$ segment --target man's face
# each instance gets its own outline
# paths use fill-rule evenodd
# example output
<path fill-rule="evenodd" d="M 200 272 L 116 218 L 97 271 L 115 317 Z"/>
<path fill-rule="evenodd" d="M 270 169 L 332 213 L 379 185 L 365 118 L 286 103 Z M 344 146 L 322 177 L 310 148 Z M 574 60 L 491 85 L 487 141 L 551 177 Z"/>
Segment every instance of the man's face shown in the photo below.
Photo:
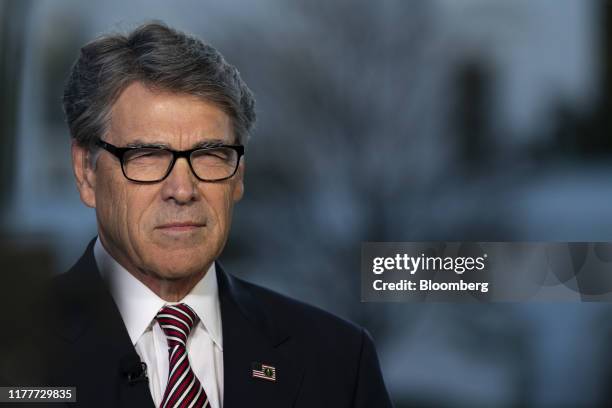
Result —
<path fill-rule="evenodd" d="M 178 159 L 171 173 L 161 182 L 149 184 L 131 182 L 124 177 L 119 160 L 109 152 L 101 151 L 97 159 L 97 166 L 84 165 L 87 151 L 73 144 L 73 163 L 82 200 L 87 205 L 96 209 L 99 233 L 105 247 L 126 269 L 164 280 L 175 280 L 194 276 L 206 270 L 222 251 L 230 228 L 233 204 L 242 198 L 243 190 L 243 161 L 233 178 L 218 182 L 202 182 L 195 177 L 185 159 Z M 186 150 L 205 140 L 220 141 L 227 144 L 235 143 L 230 117 L 213 104 L 191 95 L 152 91 L 136 81 L 126 88 L 113 106 L 110 126 L 105 141 L 119 147 L 135 143 L 163 144 L 174 150 Z M 191 225 L 179 227 L 171 225 L 178 223 Z"/>

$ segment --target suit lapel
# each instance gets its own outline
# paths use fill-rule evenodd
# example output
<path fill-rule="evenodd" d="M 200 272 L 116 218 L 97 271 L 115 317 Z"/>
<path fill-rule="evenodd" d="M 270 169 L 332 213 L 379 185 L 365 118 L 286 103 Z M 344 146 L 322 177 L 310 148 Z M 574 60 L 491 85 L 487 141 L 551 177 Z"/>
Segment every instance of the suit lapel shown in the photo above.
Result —
<path fill-rule="evenodd" d="M 93 253 L 94 239 L 81 258 L 67 274 L 63 290 L 60 296 L 60 308 L 62 315 L 55 320 L 62 322 L 57 328 L 60 335 L 69 345 L 68 355 L 74 356 L 66 365 L 66 374 L 79 383 L 78 391 L 82 398 L 76 397 L 83 402 L 88 396 L 90 403 L 103 405 L 106 400 L 114 406 L 123 407 L 154 407 L 147 381 L 128 384 L 127 371 L 141 361 L 130 339 L 120 314 L 98 271 Z"/>
<path fill-rule="evenodd" d="M 217 275 L 222 319 L 224 367 L 224 387 L 223 408 L 263 407 L 270 408 L 279 407 L 286 408 L 294 405 L 302 378 L 304 365 L 297 352 L 292 352 L 293 346 L 291 336 L 282 330 L 259 300 L 255 298 L 243 282 L 224 272 L 221 265 L 217 263 Z M 100 399 L 98 407 L 107 401 L 113 406 L 124 407 L 154 407 L 147 381 L 129 385 L 125 372 L 126 362 L 136 362 L 140 360 L 132 344 L 119 312 L 98 271 L 93 252 L 94 240 L 89 245 L 84 255 L 67 274 L 70 281 L 65 286 L 69 292 L 60 294 L 62 315 L 57 329 L 62 337 L 70 344 L 71 354 L 75 357 L 66 371 L 70 373 L 94 373 L 94 375 L 84 375 L 78 380 L 80 394 L 103 395 L 102 390 L 106 391 L 105 397 Z M 275 381 L 252 376 L 253 363 L 260 363 L 274 367 L 276 371 Z M 77 357 L 84 355 L 94 356 L 85 360 Z"/>
<path fill-rule="evenodd" d="M 291 353 L 291 337 L 280 329 L 262 305 L 240 281 L 224 272 L 221 265 L 217 263 L 217 274 L 222 318 L 224 367 L 224 387 L 223 408 L 260 407 L 290 407 L 294 404 L 303 374 L 303 364 L 296 353 Z M 253 363 L 260 363 L 274 367 L 276 371 L 276 381 L 252 376 Z"/>

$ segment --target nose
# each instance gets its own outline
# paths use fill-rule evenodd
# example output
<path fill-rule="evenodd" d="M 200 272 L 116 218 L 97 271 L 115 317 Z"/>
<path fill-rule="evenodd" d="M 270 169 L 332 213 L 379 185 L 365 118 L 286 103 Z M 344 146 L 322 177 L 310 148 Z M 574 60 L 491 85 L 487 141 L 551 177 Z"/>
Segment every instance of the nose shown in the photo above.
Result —
<path fill-rule="evenodd" d="M 197 200 L 198 196 L 197 184 L 198 180 L 192 172 L 188 162 L 185 158 L 179 158 L 175 163 L 170 173 L 163 182 L 162 191 L 162 198 L 165 200 L 172 200 L 179 204 L 185 204 Z"/>

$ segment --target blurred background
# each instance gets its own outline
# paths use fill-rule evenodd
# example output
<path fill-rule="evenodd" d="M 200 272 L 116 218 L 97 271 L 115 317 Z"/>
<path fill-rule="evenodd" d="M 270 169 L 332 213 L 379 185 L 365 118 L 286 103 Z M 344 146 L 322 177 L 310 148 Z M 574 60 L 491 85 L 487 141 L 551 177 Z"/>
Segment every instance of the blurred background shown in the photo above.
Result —
<path fill-rule="evenodd" d="M 538 303 L 524 304 L 366 304 L 360 302 L 360 250 L 362 241 L 612 241 L 612 4 L 604 0 L 369 0 L 154 1 L 0 0 L 0 287 L 9 288 L 17 275 L 21 284 L 68 269 L 96 233 L 95 214 L 80 202 L 71 174 L 69 134 L 60 109 L 63 82 L 82 44 L 107 31 L 127 31 L 150 19 L 160 19 L 217 47 L 240 71 L 258 99 L 258 126 L 247 148 L 246 196 L 236 209 L 230 242 L 222 258 L 231 273 L 319 306 L 365 326 L 375 338 L 387 384 L 397 407 L 608 407 L 612 377 L 612 306 L 605 304 Z M 4 298 L 23 290 L 3 290 Z"/>

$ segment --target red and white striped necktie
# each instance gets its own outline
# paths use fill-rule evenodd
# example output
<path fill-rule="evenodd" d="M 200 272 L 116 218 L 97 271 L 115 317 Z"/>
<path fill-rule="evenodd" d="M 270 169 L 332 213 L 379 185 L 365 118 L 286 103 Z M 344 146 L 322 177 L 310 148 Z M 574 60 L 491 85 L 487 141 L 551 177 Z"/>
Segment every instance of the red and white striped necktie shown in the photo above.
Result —
<path fill-rule="evenodd" d="M 169 371 L 168 382 L 159 408 L 203 408 L 209 405 L 207 396 L 200 382 L 191 368 L 186 349 L 187 339 L 191 330 L 198 323 L 198 316 L 188 305 L 182 304 L 167 305 L 158 312 L 156 319 L 166 335 L 169 351 Z"/>

